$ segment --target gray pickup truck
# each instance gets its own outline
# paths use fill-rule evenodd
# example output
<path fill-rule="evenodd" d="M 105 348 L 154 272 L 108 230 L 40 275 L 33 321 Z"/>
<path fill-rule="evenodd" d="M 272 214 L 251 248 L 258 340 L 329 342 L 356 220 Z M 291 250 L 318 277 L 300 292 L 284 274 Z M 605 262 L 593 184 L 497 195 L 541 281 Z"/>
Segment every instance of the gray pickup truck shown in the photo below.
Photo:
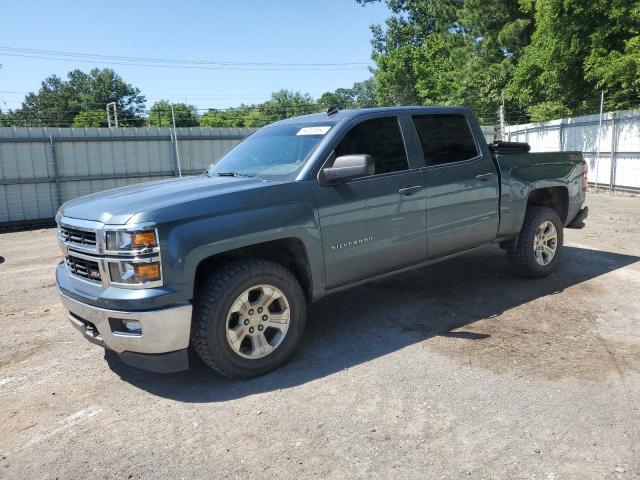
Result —
<path fill-rule="evenodd" d="M 208 366 L 229 377 L 252 377 L 276 368 L 290 357 L 303 335 L 307 304 L 330 293 L 496 244 L 503 248 L 516 273 L 537 279 L 555 271 L 561 256 L 564 226 L 581 227 L 586 216 L 587 165 L 579 152 L 530 154 L 527 144 L 498 142 L 488 146 L 473 114 L 463 107 L 400 107 L 319 113 L 278 121 L 252 134 L 199 176 L 168 179 L 125 187 L 75 199 L 63 205 L 56 217 L 64 259 L 56 269 L 57 287 L 71 323 L 90 341 L 116 352 L 125 363 L 160 373 L 188 369 L 190 351 L 195 351 Z"/>

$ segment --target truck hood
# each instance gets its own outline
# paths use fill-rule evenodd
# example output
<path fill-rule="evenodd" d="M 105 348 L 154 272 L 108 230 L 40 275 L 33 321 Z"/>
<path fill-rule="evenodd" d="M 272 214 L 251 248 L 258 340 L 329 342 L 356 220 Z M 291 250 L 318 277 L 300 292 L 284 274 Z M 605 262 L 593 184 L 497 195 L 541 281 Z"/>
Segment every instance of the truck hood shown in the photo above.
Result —
<path fill-rule="evenodd" d="M 269 183 L 259 179 L 242 177 L 211 177 L 203 175 L 199 176 L 166 179 L 117 188 L 77 198 L 63 204 L 59 212 L 64 216 L 77 219 L 97 221 L 112 225 L 123 225 L 135 216 L 144 212 L 166 208 L 177 204 L 181 204 L 262 186 Z"/>

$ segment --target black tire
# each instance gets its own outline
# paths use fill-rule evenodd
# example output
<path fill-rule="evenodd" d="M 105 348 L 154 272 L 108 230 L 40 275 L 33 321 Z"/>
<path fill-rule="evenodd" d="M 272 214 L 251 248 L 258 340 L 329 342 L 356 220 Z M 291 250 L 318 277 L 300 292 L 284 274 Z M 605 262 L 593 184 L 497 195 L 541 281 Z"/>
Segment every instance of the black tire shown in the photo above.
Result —
<path fill-rule="evenodd" d="M 507 255 L 512 264 L 515 272 L 519 275 L 530 278 L 539 278 L 546 277 L 556 269 L 562 253 L 563 239 L 563 227 L 562 222 L 556 211 L 550 208 L 532 205 L 529 205 L 527 209 L 522 227 L 514 246 L 511 248 L 507 249 Z M 535 250 L 534 246 L 535 238 L 538 228 L 546 221 L 551 222 L 556 229 L 557 237 L 557 244 L 555 254 L 550 262 L 546 265 L 539 264 L 535 257 Z"/>
<path fill-rule="evenodd" d="M 306 304 L 305 297 L 298 281 L 291 272 L 278 263 L 260 259 L 250 259 L 229 262 L 209 275 L 198 288 L 194 304 L 191 337 L 193 347 L 204 363 L 224 376 L 231 378 L 251 378 L 268 372 L 278 367 L 290 357 L 300 342 L 304 329 L 306 317 Z M 286 334 L 279 345 L 270 353 L 263 357 L 254 359 L 244 358 L 233 350 L 227 340 L 227 324 L 229 312 L 235 300 L 246 290 L 261 284 L 274 286 L 284 294 L 289 305 L 289 325 Z"/>

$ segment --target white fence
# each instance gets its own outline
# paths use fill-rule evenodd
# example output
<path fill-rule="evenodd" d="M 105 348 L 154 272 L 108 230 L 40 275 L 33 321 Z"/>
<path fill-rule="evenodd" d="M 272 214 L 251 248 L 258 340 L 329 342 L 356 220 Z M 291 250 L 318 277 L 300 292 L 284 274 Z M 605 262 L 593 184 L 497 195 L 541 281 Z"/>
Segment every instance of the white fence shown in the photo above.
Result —
<path fill-rule="evenodd" d="M 540 123 L 505 127 L 505 140 L 526 142 L 530 144 L 533 152 L 558 151 L 582 151 L 589 164 L 589 182 L 615 190 L 640 191 L 640 110 L 604 114 L 601 127 L 599 114 Z"/>

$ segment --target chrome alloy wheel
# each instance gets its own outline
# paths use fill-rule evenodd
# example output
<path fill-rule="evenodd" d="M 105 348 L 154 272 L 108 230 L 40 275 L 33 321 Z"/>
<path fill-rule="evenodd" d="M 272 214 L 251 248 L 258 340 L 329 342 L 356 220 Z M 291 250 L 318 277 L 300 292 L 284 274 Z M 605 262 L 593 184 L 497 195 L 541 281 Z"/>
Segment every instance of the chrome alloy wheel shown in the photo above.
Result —
<path fill-rule="evenodd" d="M 265 357 L 274 351 L 282 342 L 286 336 L 290 321 L 290 308 L 286 297 L 280 289 L 270 285 L 257 285 L 246 290 L 234 301 L 227 315 L 226 336 L 229 345 L 235 353 L 245 358 L 254 359 Z"/>
<path fill-rule="evenodd" d="M 553 223 L 549 221 L 544 221 L 537 229 L 534 239 L 534 255 L 537 263 L 542 266 L 548 265 L 554 258 L 557 250 L 558 242 L 558 237 L 556 229 Z"/>

